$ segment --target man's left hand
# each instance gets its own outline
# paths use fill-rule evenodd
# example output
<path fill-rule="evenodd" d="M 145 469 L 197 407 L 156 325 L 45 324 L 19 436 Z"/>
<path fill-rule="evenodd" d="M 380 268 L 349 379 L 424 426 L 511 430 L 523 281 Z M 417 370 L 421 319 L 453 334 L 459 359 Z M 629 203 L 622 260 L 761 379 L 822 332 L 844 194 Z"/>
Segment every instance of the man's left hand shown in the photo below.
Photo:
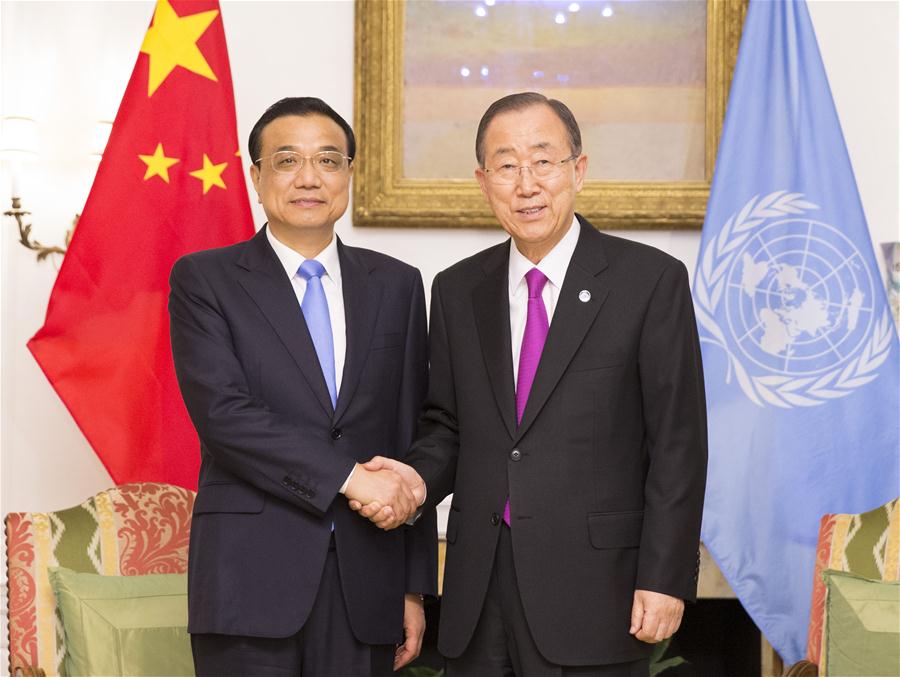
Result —
<path fill-rule="evenodd" d="M 660 593 L 646 590 L 635 590 L 631 619 L 630 633 L 640 640 L 649 643 L 657 643 L 672 636 L 680 626 L 684 608 L 684 600 Z"/>
<path fill-rule="evenodd" d="M 424 611 L 424 604 L 419 594 L 406 594 L 404 601 L 404 614 L 403 625 L 405 637 L 405 642 L 397 647 L 393 666 L 395 671 L 406 665 L 417 657 L 421 650 L 423 636 L 426 625 Z"/>

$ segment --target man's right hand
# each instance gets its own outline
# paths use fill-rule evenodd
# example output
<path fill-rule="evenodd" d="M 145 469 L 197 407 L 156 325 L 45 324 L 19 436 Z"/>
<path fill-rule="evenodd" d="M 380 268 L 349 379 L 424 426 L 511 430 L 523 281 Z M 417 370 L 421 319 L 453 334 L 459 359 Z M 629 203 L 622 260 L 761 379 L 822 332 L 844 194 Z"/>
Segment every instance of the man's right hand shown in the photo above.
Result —
<path fill-rule="evenodd" d="M 419 502 L 404 477 L 390 469 L 371 469 L 368 464 L 363 465 L 357 464 L 344 493 L 349 500 L 359 505 L 377 505 L 388 514 L 390 520 L 402 524 L 412 516 L 419 506 Z"/>
<path fill-rule="evenodd" d="M 371 471 L 395 473 L 401 477 L 412 492 L 414 496 L 416 508 L 408 515 L 404 516 L 399 514 L 389 505 L 376 501 L 366 502 L 347 495 L 351 499 L 349 504 L 352 509 L 370 520 L 381 529 L 388 530 L 395 528 L 407 522 L 416 509 L 426 500 L 426 486 L 420 475 L 410 466 L 397 460 L 380 456 L 375 456 L 369 461 L 362 465 L 357 467 Z"/>

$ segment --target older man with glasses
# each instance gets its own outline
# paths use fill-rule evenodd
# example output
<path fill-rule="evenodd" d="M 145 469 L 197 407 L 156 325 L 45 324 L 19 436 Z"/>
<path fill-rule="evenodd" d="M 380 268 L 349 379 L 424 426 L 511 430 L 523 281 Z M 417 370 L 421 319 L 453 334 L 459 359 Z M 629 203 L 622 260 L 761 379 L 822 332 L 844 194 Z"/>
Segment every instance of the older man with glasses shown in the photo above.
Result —
<path fill-rule="evenodd" d="M 706 471 L 705 405 L 699 345 L 685 265 L 659 250 L 599 232 L 573 210 L 588 167 L 575 117 L 564 104 L 533 92 L 498 99 L 483 115 L 476 138 L 476 176 L 496 218 L 512 238 L 440 272 L 432 286 L 429 391 L 416 442 L 407 460 L 427 483 L 427 507 L 453 493 L 447 528 L 447 550 L 439 638 L 449 677 L 635 677 L 648 675 L 649 644 L 671 636 L 679 626 L 685 601 L 696 597 L 699 532 Z M 360 510 L 385 529 L 398 520 L 375 503 Z M 369 467 L 403 468 L 395 460 L 377 459 Z"/>
<path fill-rule="evenodd" d="M 197 675 L 201 677 L 247 676 L 360 677 L 388 675 L 418 655 L 424 628 L 423 595 L 436 593 L 436 531 L 433 511 L 425 512 L 415 527 L 386 534 L 348 510 L 347 499 L 382 503 L 404 521 L 424 501 L 424 485 L 414 472 L 373 471 L 359 465 L 376 454 L 392 456 L 408 450 L 426 386 L 426 322 L 422 282 L 418 270 L 382 254 L 343 245 L 333 228 L 347 208 L 356 142 L 350 126 L 323 101 L 313 98 L 291 98 L 279 101 L 265 112 L 250 133 L 251 178 L 269 222 L 250 240 L 227 248 L 191 254 L 178 261 L 172 272 L 170 305 L 172 345 L 180 387 L 200 439 L 202 462 L 192 524 L 189 563 L 189 623 Z"/>

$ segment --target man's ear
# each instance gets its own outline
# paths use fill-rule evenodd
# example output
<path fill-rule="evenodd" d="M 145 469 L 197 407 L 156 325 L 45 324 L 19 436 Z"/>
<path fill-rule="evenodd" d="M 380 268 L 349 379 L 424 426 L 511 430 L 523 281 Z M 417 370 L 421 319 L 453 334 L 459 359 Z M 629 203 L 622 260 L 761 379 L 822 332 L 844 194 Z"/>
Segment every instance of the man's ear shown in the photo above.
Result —
<path fill-rule="evenodd" d="M 588 163 L 588 157 L 583 154 L 575 161 L 575 179 L 576 193 L 582 190 Z"/>
<path fill-rule="evenodd" d="M 488 199 L 488 195 L 486 185 L 487 179 L 487 175 L 485 171 L 482 167 L 476 167 L 474 174 L 476 179 L 478 182 L 482 193 L 486 200 Z"/>
<path fill-rule="evenodd" d="M 252 163 L 249 169 L 251 180 L 254 188 L 257 193 L 257 200 L 260 204 L 262 202 L 259 196 L 259 191 L 260 171 L 258 166 L 254 163 Z"/>

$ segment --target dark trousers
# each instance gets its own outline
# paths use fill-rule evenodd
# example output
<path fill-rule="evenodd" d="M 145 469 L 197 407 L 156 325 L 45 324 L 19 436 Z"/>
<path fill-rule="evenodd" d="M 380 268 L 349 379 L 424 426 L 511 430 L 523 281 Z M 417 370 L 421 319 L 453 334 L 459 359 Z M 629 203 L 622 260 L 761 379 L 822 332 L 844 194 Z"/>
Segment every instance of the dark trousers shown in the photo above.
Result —
<path fill-rule="evenodd" d="M 308 620 L 297 634 L 286 638 L 268 638 L 195 633 L 191 637 L 192 649 L 197 677 L 387 677 L 393 674 L 393 659 L 396 647 L 392 645 L 365 645 L 356 640 L 350 626 L 340 582 L 336 552 L 332 549 L 328 554 L 316 600 Z"/>
<path fill-rule="evenodd" d="M 597 666 L 561 666 L 548 662 L 537 648 L 527 624 L 516 578 L 509 527 L 501 525 L 501 532 L 492 574 L 482 612 L 472 638 L 465 652 L 460 657 L 446 661 L 446 677 L 649 677 L 648 660 Z"/>

